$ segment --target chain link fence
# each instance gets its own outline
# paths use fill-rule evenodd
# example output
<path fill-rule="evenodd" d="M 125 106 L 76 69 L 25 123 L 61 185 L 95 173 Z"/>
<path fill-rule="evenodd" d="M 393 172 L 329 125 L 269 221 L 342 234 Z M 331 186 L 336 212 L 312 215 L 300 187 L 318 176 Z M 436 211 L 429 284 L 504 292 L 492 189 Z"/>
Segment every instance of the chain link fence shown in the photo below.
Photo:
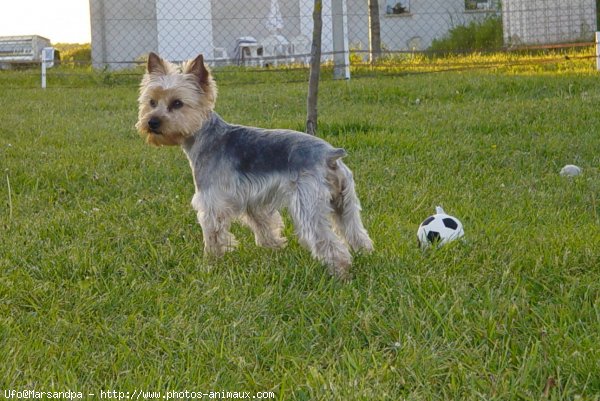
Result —
<path fill-rule="evenodd" d="M 268 66 L 284 63 L 306 63 L 311 47 L 313 2 L 304 0 L 258 0 L 241 2 L 236 0 L 90 0 L 92 40 L 92 60 L 95 67 L 123 68 L 143 59 L 149 51 L 156 51 L 170 60 L 184 60 L 201 53 L 214 65 L 245 65 Z M 343 34 L 350 49 L 359 52 L 369 52 L 369 35 L 379 34 L 383 52 L 422 52 L 433 49 L 445 51 L 492 50 L 529 45 L 551 45 L 578 42 L 591 42 L 596 28 L 596 0 L 378 0 L 379 33 L 371 31 L 368 0 L 322 0 L 323 27 L 322 52 L 326 59 L 334 52 L 336 14 L 332 3 L 343 3 Z"/>
<path fill-rule="evenodd" d="M 570 45 L 592 45 L 597 27 L 597 0 L 322 0 L 323 33 L 322 38 L 322 57 L 325 64 L 333 61 L 337 64 L 364 63 L 378 55 L 390 63 L 406 54 L 422 54 L 430 57 L 441 53 L 445 55 L 475 51 L 491 51 L 506 52 L 514 49 L 549 48 Z M 90 0 L 91 49 L 84 58 L 62 57 L 62 64 L 83 64 L 97 71 L 126 71 L 142 64 L 150 50 L 157 52 L 166 59 L 180 61 L 192 58 L 201 52 L 213 67 L 242 66 L 271 71 L 307 67 L 311 51 L 314 1 L 310 0 Z M 10 55 L 34 50 L 7 48 L 0 38 L 0 64 L 10 66 Z M 61 74 L 68 75 L 70 71 L 62 70 Z M 335 58 L 340 53 L 346 57 Z"/>
<path fill-rule="evenodd" d="M 293 0 L 261 0 L 240 2 L 233 0 L 90 0 L 93 66 L 115 69 L 129 67 L 146 56 L 150 50 L 157 52 L 166 59 L 180 61 L 195 57 L 199 53 L 204 54 L 207 61 L 214 65 L 234 65 L 269 66 L 284 63 L 306 62 L 310 52 L 312 32 L 312 2 Z M 331 29 L 324 28 L 324 51 L 331 51 Z M 323 12 L 326 26 L 331 9 L 325 6 Z"/>

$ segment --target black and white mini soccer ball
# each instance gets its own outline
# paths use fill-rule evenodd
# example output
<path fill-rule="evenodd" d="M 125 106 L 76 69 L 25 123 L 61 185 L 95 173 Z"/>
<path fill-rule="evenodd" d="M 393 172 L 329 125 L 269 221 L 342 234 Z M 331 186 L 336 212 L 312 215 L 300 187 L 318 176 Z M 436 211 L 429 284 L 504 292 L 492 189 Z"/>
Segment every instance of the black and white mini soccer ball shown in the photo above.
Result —
<path fill-rule="evenodd" d="M 441 206 L 436 206 L 436 213 L 423 221 L 418 228 L 417 235 L 419 245 L 423 250 L 433 244 L 440 246 L 464 236 L 464 232 L 462 224 L 458 219 L 445 213 Z"/>

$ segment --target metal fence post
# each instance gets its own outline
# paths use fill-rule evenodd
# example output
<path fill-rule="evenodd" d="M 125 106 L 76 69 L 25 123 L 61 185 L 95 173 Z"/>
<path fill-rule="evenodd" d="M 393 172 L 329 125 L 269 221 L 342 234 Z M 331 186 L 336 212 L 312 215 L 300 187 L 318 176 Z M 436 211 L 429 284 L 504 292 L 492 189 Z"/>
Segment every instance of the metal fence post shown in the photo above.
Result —
<path fill-rule="evenodd" d="M 348 30 L 346 0 L 332 0 L 332 21 L 333 41 L 334 63 L 334 79 L 350 79 L 349 58 Z"/>

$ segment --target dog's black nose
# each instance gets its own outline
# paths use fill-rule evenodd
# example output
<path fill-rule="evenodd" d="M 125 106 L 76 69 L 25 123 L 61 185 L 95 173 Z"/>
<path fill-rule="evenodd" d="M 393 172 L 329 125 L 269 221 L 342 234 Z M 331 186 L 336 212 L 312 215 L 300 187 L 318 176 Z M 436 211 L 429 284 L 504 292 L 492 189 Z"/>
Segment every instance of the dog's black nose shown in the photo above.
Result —
<path fill-rule="evenodd" d="M 161 123 L 160 119 L 156 117 L 153 117 L 149 119 L 148 124 L 149 128 L 154 131 L 158 129 L 160 127 Z"/>

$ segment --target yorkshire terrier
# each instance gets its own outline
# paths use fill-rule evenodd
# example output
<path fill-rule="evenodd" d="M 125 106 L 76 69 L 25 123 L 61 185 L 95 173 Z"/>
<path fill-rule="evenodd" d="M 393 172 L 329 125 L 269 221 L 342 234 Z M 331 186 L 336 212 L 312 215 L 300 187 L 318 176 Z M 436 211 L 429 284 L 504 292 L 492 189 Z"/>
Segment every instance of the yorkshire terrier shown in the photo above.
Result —
<path fill-rule="evenodd" d="M 283 222 L 279 210 L 286 207 L 294 223 L 300 243 L 308 249 L 315 258 L 327 265 L 331 274 L 342 279 L 348 278 L 352 259 L 348 246 L 356 251 L 372 252 L 373 243 L 363 225 L 360 215 L 361 208 L 356 193 L 352 172 L 340 159 L 347 155 L 344 149 L 334 147 L 324 140 L 304 133 L 281 129 L 265 129 L 228 124 L 214 110 L 217 93 L 216 85 L 201 55 L 180 65 L 176 65 L 164 60 L 154 53 L 150 53 L 140 89 L 137 129 L 150 145 L 180 145 L 190 161 L 196 191 L 191 203 L 196 212 L 203 232 L 205 253 L 219 256 L 235 248 L 237 241 L 229 231 L 232 220 L 238 219 L 253 231 L 257 245 L 270 248 L 284 248 L 287 240 L 282 236 Z"/>

